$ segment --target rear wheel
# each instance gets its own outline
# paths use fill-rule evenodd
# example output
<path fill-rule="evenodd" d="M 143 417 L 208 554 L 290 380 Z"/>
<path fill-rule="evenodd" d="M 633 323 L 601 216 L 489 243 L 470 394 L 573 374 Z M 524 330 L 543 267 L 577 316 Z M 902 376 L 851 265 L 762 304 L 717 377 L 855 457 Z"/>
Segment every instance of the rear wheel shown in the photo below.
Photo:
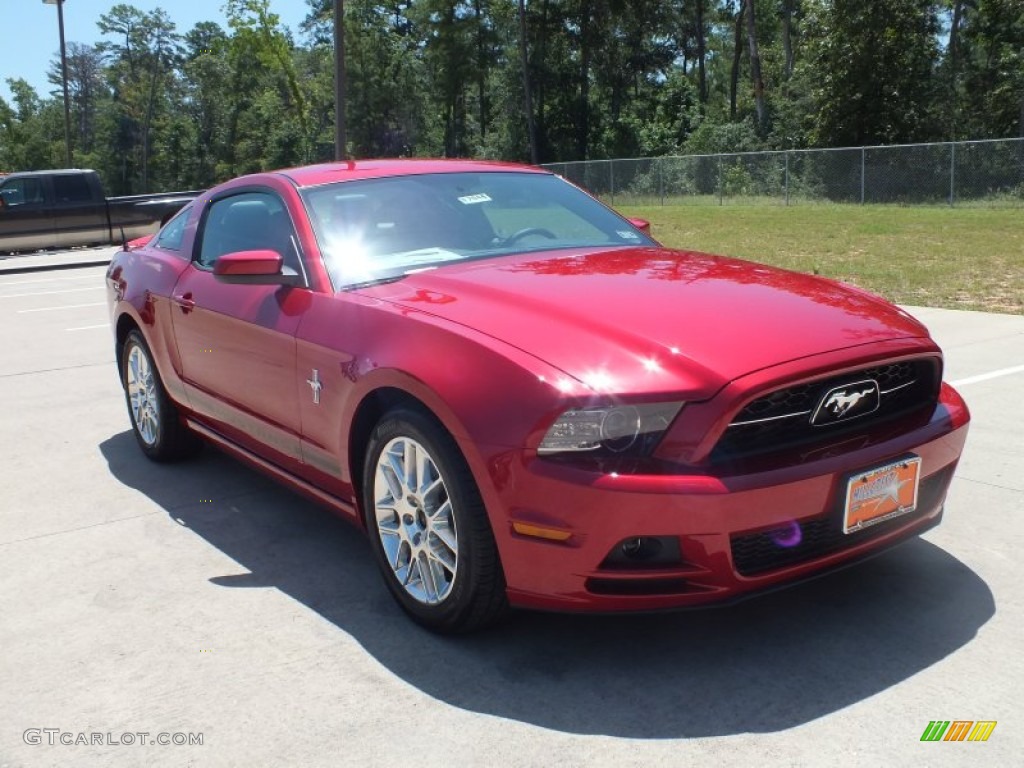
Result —
<path fill-rule="evenodd" d="M 364 511 L 376 557 L 391 594 L 415 621 L 435 631 L 452 633 L 476 630 L 497 620 L 507 607 L 504 576 L 484 505 L 470 471 L 454 440 L 435 420 L 416 410 L 400 409 L 387 414 L 372 432 L 364 472 Z"/>
<path fill-rule="evenodd" d="M 149 349 L 141 333 L 137 329 L 129 332 L 122 349 L 122 381 L 134 434 L 141 449 L 150 459 L 160 462 L 176 461 L 194 455 L 202 446 L 201 440 L 182 423 L 177 408 L 167 395 L 155 366 Z"/>

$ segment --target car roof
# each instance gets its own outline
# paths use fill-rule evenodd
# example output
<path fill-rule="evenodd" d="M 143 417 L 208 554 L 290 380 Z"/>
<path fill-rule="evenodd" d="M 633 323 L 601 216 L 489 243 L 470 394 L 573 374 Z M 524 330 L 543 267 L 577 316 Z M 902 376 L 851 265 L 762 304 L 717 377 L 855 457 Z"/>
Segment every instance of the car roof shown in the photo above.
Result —
<path fill-rule="evenodd" d="M 542 169 L 525 165 L 493 161 L 421 159 L 387 159 L 383 160 L 360 160 L 342 161 L 281 170 L 276 172 L 287 177 L 296 185 L 302 187 L 319 185 L 333 182 L 394 176 L 442 173 L 511 171 L 537 173 L 550 173 Z"/>

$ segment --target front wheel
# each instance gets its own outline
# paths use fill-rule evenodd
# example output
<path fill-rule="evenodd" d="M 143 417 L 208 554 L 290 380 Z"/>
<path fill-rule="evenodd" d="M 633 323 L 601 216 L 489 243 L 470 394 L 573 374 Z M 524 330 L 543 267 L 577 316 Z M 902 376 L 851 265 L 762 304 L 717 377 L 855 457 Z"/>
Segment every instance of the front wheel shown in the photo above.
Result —
<path fill-rule="evenodd" d="M 497 620 L 507 607 L 503 572 L 483 502 L 470 471 L 454 440 L 435 420 L 418 411 L 403 409 L 388 413 L 372 432 L 364 470 L 364 512 L 376 557 L 392 596 L 415 621 L 434 631 L 453 633 L 478 629 Z"/>

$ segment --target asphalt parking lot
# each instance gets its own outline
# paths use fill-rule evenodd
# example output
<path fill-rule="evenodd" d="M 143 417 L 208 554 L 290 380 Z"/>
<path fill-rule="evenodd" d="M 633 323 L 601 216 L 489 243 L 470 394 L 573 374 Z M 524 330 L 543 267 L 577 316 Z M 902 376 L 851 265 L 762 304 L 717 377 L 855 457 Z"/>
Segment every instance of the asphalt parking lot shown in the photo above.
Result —
<path fill-rule="evenodd" d="M 434 637 L 411 624 L 393 604 L 372 564 L 369 546 L 354 528 L 211 449 L 187 465 L 159 466 L 146 462 L 134 443 L 115 370 L 102 288 L 103 267 L 0 275 L 0 394 L 4 410 L 0 460 L 0 765 L 338 766 L 851 765 L 1018 765 L 1024 745 L 1024 664 L 1020 652 L 1024 638 L 1024 317 L 913 308 L 947 352 L 947 379 L 958 383 L 974 414 L 972 429 L 942 524 L 926 536 L 856 568 L 730 608 L 642 617 L 574 617 L 519 613 L 497 631 L 456 639 Z M 998 723 L 987 743 L 920 742 L 931 720 L 992 720 Z M 153 744 L 159 735 L 201 734 L 202 744 Z"/>

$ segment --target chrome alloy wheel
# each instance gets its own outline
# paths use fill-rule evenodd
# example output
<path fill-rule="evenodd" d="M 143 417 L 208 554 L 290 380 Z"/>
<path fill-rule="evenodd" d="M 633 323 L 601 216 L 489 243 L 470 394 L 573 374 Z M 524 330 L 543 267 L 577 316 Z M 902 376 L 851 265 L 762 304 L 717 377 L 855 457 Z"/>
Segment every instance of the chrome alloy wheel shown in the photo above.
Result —
<path fill-rule="evenodd" d="M 155 444 L 159 433 L 159 417 L 156 384 L 149 357 L 141 346 L 133 345 L 128 354 L 126 377 L 128 395 L 133 418 L 140 437 L 145 444 L 151 446 Z"/>
<path fill-rule="evenodd" d="M 451 500 L 444 481 L 434 460 L 422 445 L 409 437 L 396 437 L 386 444 L 377 461 L 374 476 L 374 516 L 386 559 L 399 583 L 409 595 L 422 604 L 435 605 L 445 600 L 451 592 L 457 575 L 458 557 L 458 538 Z"/>

